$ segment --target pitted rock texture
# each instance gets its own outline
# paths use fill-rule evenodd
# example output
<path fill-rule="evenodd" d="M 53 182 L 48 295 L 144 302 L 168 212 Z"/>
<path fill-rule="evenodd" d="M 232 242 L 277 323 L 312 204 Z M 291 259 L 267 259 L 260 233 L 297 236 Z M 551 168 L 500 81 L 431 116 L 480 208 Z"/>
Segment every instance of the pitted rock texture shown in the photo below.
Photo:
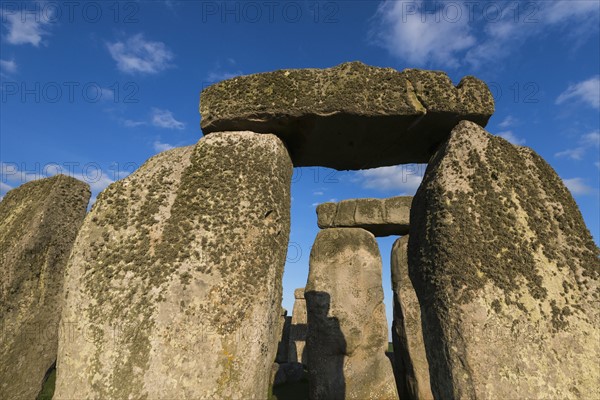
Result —
<path fill-rule="evenodd" d="M 304 288 L 299 288 L 294 291 L 295 302 L 294 301 L 289 340 L 289 361 L 301 363 L 307 365 L 306 347 L 307 323 L 307 318 L 306 301 L 304 295 Z"/>
<path fill-rule="evenodd" d="M 383 300 L 382 277 L 382 262 L 376 240 L 372 234 L 360 228 L 333 228 L 320 231 L 317 236 L 310 255 L 310 270 L 305 295 L 307 305 L 308 325 L 307 348 L 310 398 L 316 400 L 325 399 L 330 400 L 343 399 L 366 400 L 398 399 L 392 366 L 385 353 L 388 346 L 388 331 Z"/>
<path fill-rule="evenodd" d="M 508 398 L 563 399 L 599 398 L 600 374 L 598 362 L 600 356 L 599 323 L 599 252 L 571 195 L 559 177 L 545 161 L 530 149 L 514 146 L 501 138 L 490 135 L 474 123 L 463 121 L 453 131 L 449 139 L 432 159 L 412 205 L 409 245 L 409 273 L 421 305 L 424 338 L 430 368 L 432 389 L 435 398 L 486 399 Z"/>
<path fill-rule="evenodd" d="M 64 175 L 58 175 L 53 177 L 30 182 L 8 192 L 0 204 L 0 388 L 0 399 L 34 399 L 40 391 L 47 370 L 54 364 L 57 355 L 59 322 L 62 304 L 63 278 L 65 267 L 78 231 L 83 221 L 90 196 L 89 186 L 85 183 Z"/>
<path fill-rule="evenodd" d="M 385 199 L 379 199 L 369 198 L 345 200 L 335 203 L 324 203 L 317 206 L 318 225 L 321 229 L 336 227 L 358 227 L 367 230 L 378 237 L 393 235 L 404 235 L 408 233 L 409 229 L 409 220 L 412 197 L 408 196 L 402 196 Z"/>
<path fill-rule="evenodd" d="M 434 400 L 430 384 L 429 369 L 423 337 L 421 321 L 421 310 L 418 299 L 409 277 L 408 264 L 408 242 L 409 236 L 403 236 L 395 241 L 392 248 L 391 257 L 392 286 L 394 300 L 393 309 L 394 319 L 392 325 L 392 338 L 394 349 L 395 373 L 400 399 L 413 400 Z"/>
<path fill-rule="evenodd" d="M 276 134 L 286 143 L 295 166 L 321 166 L 339 169 L 363 169 L 407 163 L 427 162 L 436 149 L 448 136 L 453 127 L 461 120 L 471 120 L 484 127 L 495 109 L 493 98 L 486 84 L 471 76 L 464 77 L 456 87 L 444 72 L 409 69 L 400 72 L 390 68 L 372 67 L 359 62 L 350 62 L 327 69 L 289 69 L 232 78 L 203 89 L 200 100 L 201 126 L 204 134 L 227 130 L 245 130 Z"/>
<path fill-rule="evenodd" d="M 178 148 L 153 157 L 131 176 L 108 187 L 101 195 L 85 221 L 74 248 L 66 279 L 67 297 L 62 319 L 65 334 L 60 336 L 56 399 L 88 398 L 227 399 L 265 399 L 268 391 L 270 369 L 276 354 L 278 337 L 281 333 L 281 282 L 289 234 L 290 186 L 292 166 L 285 147 L 276 136 L 242 132 L 223 132 L 204 138 L 194 147 Z"/>

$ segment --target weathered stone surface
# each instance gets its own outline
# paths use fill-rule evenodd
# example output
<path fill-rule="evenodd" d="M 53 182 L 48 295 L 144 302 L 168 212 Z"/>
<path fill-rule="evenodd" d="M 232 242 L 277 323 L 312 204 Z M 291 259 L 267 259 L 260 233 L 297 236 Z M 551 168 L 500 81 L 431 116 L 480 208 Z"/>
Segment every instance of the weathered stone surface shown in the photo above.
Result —
<path fill-rule="evenodd" d="M 304 288 L 299 288 L 294 291 L 295 300 L 293 308 L 289 340 L 289 362 L 298 362 L 307 365 L 306 348 L 305 350 L 307 329 L 307 318 L 306 301 L 304 297 Z"/>
<path fill-rule="evenodd" d="M 379 399 L 398 399 L 391 362 L 385 355 L 388 345 L 387 324 L 384 307 L 381 275 L 382 265 L 378 247 L 373 234 L 359 228 L 334 228 L 319 231 L 310 255 L 310 269 L 305 294 L 307 304 L 308 324 L 307 349 L 311 399 L 354 399 L 358 400 Z"/>
<path fill-rule="evenodd" d="M 235 399 L 263 399 L 267 396 L 271 366 L 276 355 L 281 307 L 281 283 L 289 232 L 291 161 L 283 144 L 276 136 L 241 132 L 223 132 L 204 138 L 194 147 L 181 148 L 156 155 L 129 177 L 110 186 L 102 193 L 80 231 L 67 271 L 67 298 L 62 319 L 74 334 L 60 336 L 56 399 L 88 398 Z"/>
<path fill-rule="evenodd" d="M 0 399 L 35 399 L 40 390 L 46 373 L 56 360 L 58 341 L 58 331 L 62 299 L 64 269 L 80 226 L 83 221 L 90 196 L 89 185 L 63 174 L 52 177 L 30 182 L 8 192 L 0 205 Z"/>
<path fill-rule="evenodd" d="M 248 130 L 275 134 L 282 138 L 289 150 L 295 166 L 321 166 L 339 169 L 361 169 L 408 163 L 427 162 L 439 144 L 445 140 L 454 126 L 461 120 L 470 120 L 484 126 L 494 111 L 493 96 L 484 82 L 470 76 L 463 78 L 456 88 L 445 73 L 437 71 L 425 71 L 410 69 L 400 72 L 393 69 L 368 66 L 359 62 L 351 62 L 327 69 L 291 69 L 238 77 L 215 84 L 202 91 L 200 107 L 202 129 L 205 135 L 216 131 L 235 130 Z"/>
<path fill-rule="evenodd" d="M 367 230 L 378 237 L 393 235 L 404 235 L 408 233 L 409 229 L 409 220 L 412 197 L 408 196 L 401 196 L 385 199 L 377 199 L 369 198 L 345 200 L 335 203 L 324 203 L 317 206 L 318 225 L 321 229 L 340 227 L 358 227 Z"/>
<path fill-rule="evenodd" d="M 407 248 L 409 236 L 404 236 L 395 241 L 392 248 L 391 259 L 392 286 L 394 294 L 394 318 L 392 326 L 392 339 L 394 347 L 395 368 L 396 378 L 400 399 L 415 400 L 434 400 L 430 385 L 429 368 L 423 338 L 421 319 L 421 311 L 416 294 L 409 277 Z"/>
<path fill-rule="evenodd" d="M 432 159 L 412 205 L 409 247 L 409 272 L 421 305 L 425 343 L 430 366 L 432 390 L 435 398 L 486 399 L 532 398 L 539 399 L 577 399 L 598 398 L 600 385 L 599 300 L 599 253 L 571 195 L 559 177 L 545 161 L 530 149 L 514 146 L 501 138 L 490 135 L 474 123 L 463 121 L 454 129 L 449 139 Z"/>

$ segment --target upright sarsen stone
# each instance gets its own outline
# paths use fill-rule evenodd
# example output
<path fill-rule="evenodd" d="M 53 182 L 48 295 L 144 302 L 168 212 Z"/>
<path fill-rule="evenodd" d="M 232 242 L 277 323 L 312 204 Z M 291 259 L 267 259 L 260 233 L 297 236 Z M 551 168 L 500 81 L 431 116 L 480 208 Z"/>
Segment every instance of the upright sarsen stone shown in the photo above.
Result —
<path fill-rule="evenodd" d="M 307 354 L 310 379 L 309 390 L 311 400 L 332 400 L 339 399 L 372 400 L 398 399 L 392 366 L 385 353 L 388 346 L 388 333 L 384 305 L 381 273 L 382 267 L 381 257 L 374 236 L 362 228 L 333 228 L 319 231 L 310 255 L 310 269 L 305 294 L 308 318 Z"/>
<path fill-rule="evenodd" d="M 434 400 L 430 385 L 429 368 L 423 338 L 421 318 L 421 310 L 416 294 L 409 277 L 407 248 L 409 236 L 407 235 L 396 240 L 393 245 L 391 255 L 391 263 L 392 285 L 394 302 L 393 307 L 392 339 L 394 348 L 395 373 L 401 400 Z"/>
<path fill-rule="evenodd" d="M 512 145 L 503 139 L 489 134 L 474 123 L 463 121 L 453 131 L 449 139 L 433 157 L 412 205 L 409 245 L 409 271 L 421 306 L 426 350 L 430 367 L 432 390 L 437 399 L 494 399 L 498 398 L 575 399 L 598 398 L 600 385 L 599 299 L 600 255 L 572 197 L 560 178 L 542 158 L 529 149 Z"/>
<path fill-rule="evenodd" d="M 59 323 L 62 301 L 64 270 L 78 231 L 83 221 L 90 196 L 89 186 L 85 183 L 64 175 L 59 175 L 52 177 L 30 182 L 8 192 L 0 204 L 0 399 L 34 399 L 40 391 L 46 373 L 56 360 Z"/>
<path fill-rule="evenodd" d="M 104 191 L 84 224 L 68 267 L 67 283 L 68 295 L 62 323 L 70 324 L 73 337 L 61 336 L 58 365 L 57 399 L 80 398 L 134 398 L 263 399 L 267 396 L 270 372 L 280 334 L 281 282 L 289 232 L 291 162 L 284 146 L 277 137 L 246 132 L 222 132 L 200 140 L 196 146 L 168 151 L 152 158 L 135 173 Z"/>

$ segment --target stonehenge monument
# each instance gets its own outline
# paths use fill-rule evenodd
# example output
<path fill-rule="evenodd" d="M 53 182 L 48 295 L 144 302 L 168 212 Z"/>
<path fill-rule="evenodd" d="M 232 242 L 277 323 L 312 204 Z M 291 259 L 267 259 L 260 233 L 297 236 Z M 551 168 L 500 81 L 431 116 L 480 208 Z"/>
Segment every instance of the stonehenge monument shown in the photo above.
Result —
<path fill-rule="evenodd" d="M 141 399 L 270 400 L 271 385 L 308 379 L 309 400 L 387 400 L 560 398 L 565 399 L 599 398 L 600 255 L 575 202 L 558 175 L 534 150 L 514 145 L 483 130 L 495 107 L 488 85 L 468 75 L 455 86 L 444 72 L 410 69 L 399 71 L 352 62 L 325 69 L 282 70 L 233 78 L 203 89 L 200 100 L 202 137 L 195 145 L 172 149 L 150 158 L 136 172 L 104 189 L 87 215 L 88 186 L 64 175 L 32 182 L 10 191 L 0 203 L 0 253 L 1 287 L 0 398 L 35 399 L 47 372 L 56 361 L 57 378 L 54 399 Z M 282 311 L 282 279 L 290 230 L 292 167 L 311 166 L 356 170 L 416 162 L 429 164 L 416 196 L 350 199 L 318 205 L 316 225 L 320 228 L 311 251 L 306 286 L 295 291 L 291 318 Z M 389 330 L 383 302 L 382 261 L 376 237 L 399 236 L 390 252 L 394 311 L 391 334 L 394 345 L 393 363 L 387 356 Z M 43 340 L 24 337 L 37 326 L 44 326 Z"/>
<path fill-rule="evenodd" d="M 64 174 L 30 182 L 10 191 L 0 203 L 0 345 L 0 399 L 32 399 L 36 397 L 42 386 L 46 373 L 56 362 L 60 314 L 63 290 L 63 274 L 68 257 L 83 219 L 91 193 L 88 185 Z"/>

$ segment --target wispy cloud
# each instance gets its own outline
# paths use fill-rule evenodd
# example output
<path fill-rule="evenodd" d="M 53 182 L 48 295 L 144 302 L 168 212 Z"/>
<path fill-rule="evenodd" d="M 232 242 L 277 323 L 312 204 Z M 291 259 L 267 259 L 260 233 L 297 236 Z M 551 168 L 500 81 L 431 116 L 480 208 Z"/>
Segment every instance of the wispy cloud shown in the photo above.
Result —
<path fill-rule="evenodd" d="M 400 194 L 414 194 L 421 183 L 425 170 L 426 165 L 416 164 L 402 165 L 363 170 L 356 172 L 356 179 L 364 188 L 371 189 L 376 189 L 384 191 L 394 191 Z"/>
<path fill-rule="evenodd" d="M 143 121 L 138 121 L 127 119 L 126 119 L 122 121 L 122 122 L 125 127 L 133 128 L 141 126 L 147 125 L 147 122 Z"/>
<path fill-rule="evenodd" d="M 153 108 L 152 107 L 150 115 L 147 120 L 122 119 L 121 117 L 118 121 L 124 126 L 128 128 L 136 128 L 150 125 L 159 128 L 166 129 L 181 130 L 185 129 L 186 124 L 176 119 L 171 111 L 165 109 Z"/>
<path fill-rule="evenodd" d="M 4 192 L 5 193 L 13 188 L 9 185 L 5 183 L 0 181 L 0 192 Z"/>
<path fill-rule="evenodd" d="M 388 50 L 391 54 L 412 64 L 425 65 L 432 62 L 443 66 L 458 67 L 459 63 L 457 54 L 473 46 L 476 42 L 476 38 L 471 34 L 468 24 L 468 19 L 461 19 L 451 22 L 438 18 L 435 12 L 423 19 L 425 2 L 420 1 L 414 2 L 392 1 L 385 1 L 380 5 L 375 16 L 377 27 L 373 32 L 376 42 Z"/>
<path fill-rule="evenodd" d="M 317 191 L 313 192 L 313 195 L 317 196 L 321 196 L 324 195 L 324 192 L 322 191 Z"/>
<path fill-rule="evenodd" d="M 558 96 L 555 103 L 559 105 L 569 101 L 586 104 L 596 109 L 600 109 L 600 76 L 596 76 L 581 82 L 569 85 L 567 89 Z"/>
<path fill-rule="evenodd" d="M 570 190 L 573 195 L 588 195 L 592 194 L 597 193 L 597 190 L 586 184 L 584 179 L 580 177 L 574 177 L 576 178 L 563 179 L 565 186 Z"/>
<path fill-rule="evenodd" d="M 167 143 L 162 143 L 158 140 L 153 143 L 153 147 L 156 152 L 163 152 L 174 148 L 176 147 L 172 145 Z"/>
<path fill-rule="evenodd" d="M 511 130 L 500 132 L 497 135 L 503 138 L 511 143 L 515 145 L 524 145 L 526 141 L 525 139 L 518 136 Z"/>
<path fill-rule="evenodd" d="M 51 8 L 44 8 L 39 6 L 40 2 L 32 2 L 33 7 L 26 12 L 17 11 L 13 13 L 8 12 L 4 12 L 2 18 L 3 25 L 7 32 L 4 36 L 4 40 L 13 45 L 30 44 L 38 48 L 40 44 L 45 44 L 43 40 L 44 36 L 49 35 L 47 28 L 49 21 L 54 18 Z"/>
<path fill-rule="evenodd" d="M 18 67 L 15 61 L 13 60 L 8 60 L 0 59 L 0 75 L 1 73 L 3 77 L 9 74 L 13 74 L 17 72 Z"/>
<path fill-rule="evenodd" d="M 138 73 L 155 74 L 174 66 L 171 63 L 174 57 L 172 53 L 163 42 L 147 41 L 141 33 L 130 37 L 123 41 L 118 41 L 114 43 L 107 43 L 107 47 L 112 57 L 117 63 L 117 68 L 126 73 Z"/>
<path fill-rule="evenodd" d="M 582 160 L 587 151 L 591 149 L 596 149 L 600 148 L 600 131 L 594 131 L 589 133 L 582 135 L 578 141 L 579 145 L 575 148 L 571 148 L 555 153 L 555 157 L 562 158 L 569 158 L 575 160 Z"/>
<path fill-rule="evenodd" d="M 550 2 L 533 2 L 521 5 L 516 10 L 514 2 L 494 2 L 492 7 L 486 7 L 484 3 L 465 1 L 450 2 L 416 1 L 411 2 L 403 1 L 386 0 L 379 7 L 373 19 L 372 37 L 376 43 L 398 58 L 417 66 L 435 65 L 454 68 L 465 65 L 477 68 L 487 65 L 507 56 L 529 39 L 546 33 L 551 29 L 568 29 L 567 39 L 572 43 L 583 38 L 587 38 L 598 31 L 598 7 L 595 1 L 562 0 Z M 494 14 L 489 11 L 494 8 Z"/>
<path fill-rule="evenodd" d="M 185 123 L 182 122 L 175 119 L 172 112 L 168 110 L 153 108 L 152 113 L 151 121 L 154 126 L 162 128 L 169 129 L 183 130 L 185 127 Z"/>
<path fill-rule="evenodd" d="M 33 171 L 28 171 L 22 166 L 15 163 L 0 163 L 0 190 L 10 189 L 25 183 L 53 176 L 61 173 L 75 178 L 88 183 L 94 196 L 103 190 L 115 180 L 110 177 L 110 174 L 100 169 L 96 170 L 89 170 L 76 172 L 72 170 L 64 165 L 56 164 L 37 165 Z"/>
<path fill-rule="evenodd" d="M 507 115 L 498 125 L 498 127 L 505 129 L 515 125 L 518 121 L 517 119 L 510 115 Z"/>

